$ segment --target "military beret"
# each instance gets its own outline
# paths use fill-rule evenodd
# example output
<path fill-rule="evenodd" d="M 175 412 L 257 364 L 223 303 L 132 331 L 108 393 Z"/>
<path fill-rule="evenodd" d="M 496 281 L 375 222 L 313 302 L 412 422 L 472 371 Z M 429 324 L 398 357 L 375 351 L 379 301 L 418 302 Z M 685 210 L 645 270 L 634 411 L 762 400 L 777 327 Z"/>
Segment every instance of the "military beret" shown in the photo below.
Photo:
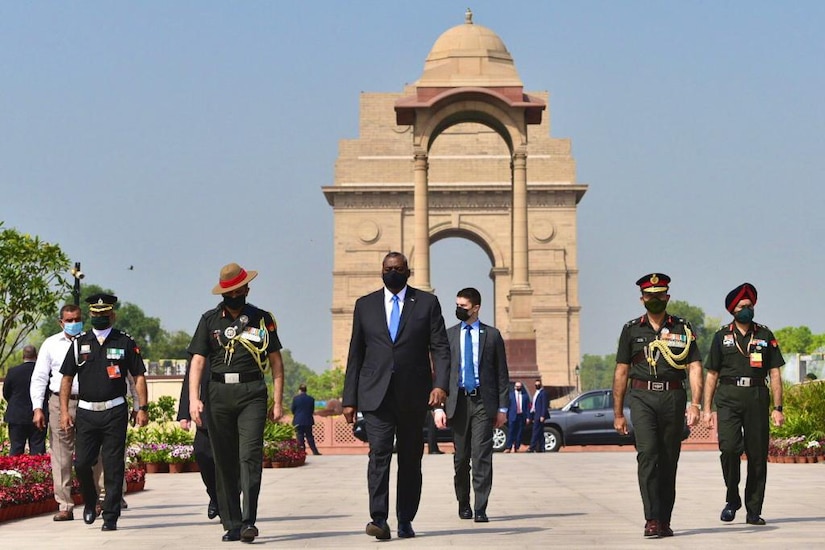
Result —
<path fill-rule="evenodd" d="M 736 287 L 728 293 L 725 299 L 725 308 L 732 314 L 740 301 L 744 299 L 749 299 L 755 306 L 757 299 L 757 291 L 753 285 L 746 282 Z"/>
<path fill-rule="evenodd" d="M 97 293 L 86 298 L 86 302 L 89 304 L 89 311 L 95 313 L 104 313 L 113 310 L 113 306 L 118 300 L 116 296 L 103 293 Z"/>
<path fill-rule="evenodd" d="M 671 280 L 669 276 L 659 273 L 651 273 L 640 278 L 636 283 L 640 288 L 642 292 L 654 293 L 663 292 L 667 292 L 669 283 Z"/>

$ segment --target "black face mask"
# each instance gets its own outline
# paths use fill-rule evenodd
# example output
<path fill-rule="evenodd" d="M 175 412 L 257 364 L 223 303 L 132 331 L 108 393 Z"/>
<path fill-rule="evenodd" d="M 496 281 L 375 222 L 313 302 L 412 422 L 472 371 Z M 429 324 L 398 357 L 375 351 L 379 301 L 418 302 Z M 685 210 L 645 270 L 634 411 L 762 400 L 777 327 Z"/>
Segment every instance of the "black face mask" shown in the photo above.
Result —
<path fill-rule="evenodd" d="M 470 318 L 471 314 L 470 310 L 457 306 L 456 309 L 455 314 L 458 320 L 462 321 L 466 321 Z"/>
<path fill-rule="evenodd" d="M 111 326 L 111 321 L 110 317 L 106 316 L 91 316 L 91 324 L 94 329 L 101 330 L 105 330 Z"/>
<path fill-rule="evenodd" d="M 223 300 L 224 306 L 229 309 L 234 310 L 239 310 L 243 308 L 246 303 L 246 295 L 234 296 L 228 296 L 224 295 Z"/>
<path fill-rule="evenodd" d="M 407 283 L 409 277 L 409 273 L 401 273 L 395 270 L 391 270 L 382 274 L 382 277 L 384 284 L 389 291 L 401 291 Z"/>

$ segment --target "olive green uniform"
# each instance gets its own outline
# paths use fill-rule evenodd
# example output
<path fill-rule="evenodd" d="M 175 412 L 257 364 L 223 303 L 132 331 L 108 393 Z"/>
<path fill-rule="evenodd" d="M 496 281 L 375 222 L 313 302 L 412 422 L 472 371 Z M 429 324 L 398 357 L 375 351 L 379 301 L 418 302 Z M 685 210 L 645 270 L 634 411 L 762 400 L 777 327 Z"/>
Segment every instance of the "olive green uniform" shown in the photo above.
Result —
<path fill-rule="evenodd" d="M 187 351 L 209 358 L 211 369 L 208 400 L 209 406 L 205 415 L 215 460 L 218 501 L 222 524 L 226 530 L 239 529 L 243 525 L 255 523 L 262 475 L 263 435 L 267 412 L 268 394 L 263 372 L 268 354 L 282 349 L 273 315 L 247 303 L 236 320 L 221 305 L 203 314 Z"/>
<path fill-rule="evenodd" d="M 747 476 L 745 490 L 745 504 L 748 517 L 761 516 L 767 473 L 767 461 L 769 441 L 771 398 L 766 382 L 770 369 L 779 368 L 785 363 L 774 335 L 767 327 L 753 322 L 747 333 L 743 335 L 737 330 L 734 323 L 729 323 L 715 333 L 705 368 L 719 373 L 719 383 L 714 398 L 717 411 L 717 428 L 722 470 L 727 490 L 726 501 L 737 510 L 742 503 L 739 492 L 741 462 L 740 458 L 743 452 L 747 455 Z"/>
<path fill-rule="evenodd" d="M 630 388 L 627 395 L 635 437 L 637 454 L 637 472 L 646 520 L 656 520 L 670 524 L 675 499 L 675 481 L 685 419 L 687 397 L 684 385 L 686 369 L 672 367 L 659 351 L 649 352 L 649 344 L 656 340 L 663 340 L 671 352 L 677 356 L 688 350 L 685 358 L 675 361 L 681 367 L 701 359 L 692 335 L 688 336 L 689 323 L 684 319 L 671 315 L 666 316 L 658 333 L 650 324 L 646 314 L 625 324 L 619 340 L 616 362 L 629 365 Z"/>

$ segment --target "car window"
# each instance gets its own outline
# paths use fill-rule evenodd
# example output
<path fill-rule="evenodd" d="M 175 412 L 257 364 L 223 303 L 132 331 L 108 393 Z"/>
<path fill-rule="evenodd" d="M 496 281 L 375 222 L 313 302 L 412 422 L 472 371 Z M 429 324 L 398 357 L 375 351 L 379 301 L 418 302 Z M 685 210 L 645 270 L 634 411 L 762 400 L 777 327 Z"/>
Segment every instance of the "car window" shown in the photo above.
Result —
<path fill-rule="evenodd" d="M 593 395 L 589 395 L 581 398 L 577 403 L 580 410 L 594 410 L 606 408 L 605 398 L 605 394 L 595 394 Z"/>

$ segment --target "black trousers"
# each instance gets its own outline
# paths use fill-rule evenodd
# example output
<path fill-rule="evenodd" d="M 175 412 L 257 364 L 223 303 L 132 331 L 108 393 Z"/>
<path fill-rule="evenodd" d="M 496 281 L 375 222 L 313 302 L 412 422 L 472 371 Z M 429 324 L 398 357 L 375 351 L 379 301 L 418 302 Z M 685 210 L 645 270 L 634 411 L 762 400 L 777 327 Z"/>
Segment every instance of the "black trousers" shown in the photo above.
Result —
<path fill-rule="evenodd" d="M 312 425 L 295 425 L 296 437 L 300 445 L 305 448 L 307 444 L 308 444 L 313 454 L 318 455 L 319 452 L 316 446 L 312 429 Z"/>
<path fill-rule="evenodd" d="M 422 482 L 421 464 L 423 453 L 423 430 L 426 408 L 416 411 L 399 411 L 391 389 L 379 408 L 374 411 L 363 411 L 370 447 L 367 477 L 368 484 L 370 515 L 374 521 L 386 520 L 389 516 L 389 486 L 390 468 L 393 451 L 393 440 L 396 440 L 398 467 L 397 480 L 396 513 L 398 521 L 412 521 L 416 516 L 420 502 Z"/>
<path fill-rule="evenodd" d="M 455 412 L 451 420 L 455 445 L 454 466 L 454 485 L 456 497 L 461 507 L 470 505 L 470 474 L 472 470 L 472 483 L 475 500 L 473 508 L 477 512 L 485 512 L 493 481 L 492 457 L 493 451 L 493 421 L 489 418 L 480 395 L 473 397 L 468 397 L 459 389 Z"/>
<path fill-rule="evenodd" d="M 726 487 L 726 501 L 736 506 L 741 506 L 742 501 L 739 492 L 739 485 L 741 477 L 741 455 L 743 451 L 747 456 L 747 476 L 744 494 L 746 510 L 749 516 L 761 515 L 765 492 L 767 473 L 767 461 L 769 442 L 770 394 L 767 387 L 740 387 L 728 385 L 719 385 L 714 399 L 717 407 L 718 434 L 721 466 Z"/>
<path fill-rule="evenodd" d="M 545 452 L 545 446 L 544 427 L 543 422 L 540 421 L 538 414 L 533 413 L 534 418 L 533 419 L 531 441 L 529 449 L 535 452 Z"/>
<path fill-rule="evenodd" d="M 216 475 L 214 458 L 212 452 L 208 429 L 204 428 L 197 428 L 193 444 L 193 453 L 200 472 L 203 483 L 210 500 L 217 503 Z"/>
<path fill-rule="evenodd" d="M 505 449 L 513 449 L 518 450 L 521 446 L 526 419 L 525 414 L 521 413 L 522 414 L 517 414 L 515 419 L 508 422 L 508 431 L 507 440 L 505 445 Z"/>
<path fill-rule="evenodd" d="M 632 388 L 627 395 L 635 433 L 637 456 L 637 474 L 646 520 L 657 520 L 670 523 L 675 500 L 676 472 L 681 449 L 682 433 L 685 420 L 686 393 L 683 389 L 659 392 Z"/>
<path fill-rule="evenodd" d="M 29 451 L 31 455 L 45 454 L 46 451 L 45 442 L 46 431 L 37 429 L 31 422 L 23 424 L 8 424 L 8 430 L 11 447 L 10 448 L 10 456 L 21 455 L 25 453 L 26 444 L 28 443 Z"/>
<path fill-rule="evenodd" d="M 103 465 L 105 495 L 102 505 L 102 514 L 104 521 L 117 521 L 120 515 L 125 467 L 125 446 L 129 416 L 126 403 L 104 411 L 89 411 L 78 407 L 75 422 L 75 468 L 85 505 L 94 506 L 98 499 L 96 482 L 93 473 L 93 468 L 100 455 Z"/>

